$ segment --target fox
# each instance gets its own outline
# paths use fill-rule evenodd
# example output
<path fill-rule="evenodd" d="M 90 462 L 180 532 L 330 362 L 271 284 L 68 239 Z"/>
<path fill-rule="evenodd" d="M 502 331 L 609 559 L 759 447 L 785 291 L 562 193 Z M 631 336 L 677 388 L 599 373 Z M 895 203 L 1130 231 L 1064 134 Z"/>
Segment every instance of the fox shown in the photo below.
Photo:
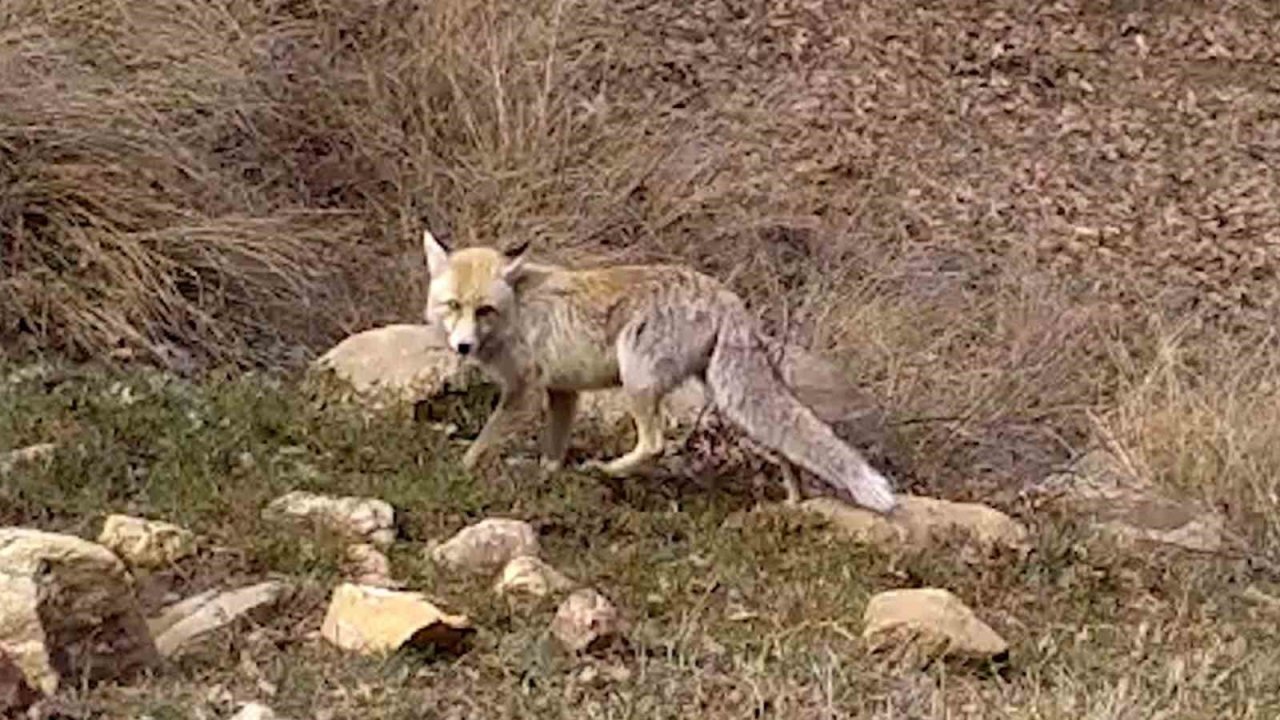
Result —
<path fill-rule="evenodd" d="M 499 386 L 497 405 L 463 456 L 463 467 L 474 470 L 517 419 L 545 413 L 540 462 L 549 472 L 562 469 L 580 393 L 621 387 L 635 430 L 635 446 L 612 461 L 588 460 L 582 466 L 617 478 L 633 475 L 664 453 L 662 399 L 687 379 L 700 379 L 716 409 L 763 448 L 812 473 L 840 496 L 879 513 L 888 514 L 897 506 L 890 482 L 796 397 L 780 378 L 760 329 L 741 298 L 717 279 L 687 266 L 672 264 L 625 265 L 575 269 L 529 262 L 528 241 L 510 250 L 481 246 L 450 250 L 426 229 L 422 239 L 429 277 L 423 320 L 447 333 L 449 347 L 465 362 L 474 363 Z M 790 470 L 786 469 L 788 505 L 799 499 Z"/>

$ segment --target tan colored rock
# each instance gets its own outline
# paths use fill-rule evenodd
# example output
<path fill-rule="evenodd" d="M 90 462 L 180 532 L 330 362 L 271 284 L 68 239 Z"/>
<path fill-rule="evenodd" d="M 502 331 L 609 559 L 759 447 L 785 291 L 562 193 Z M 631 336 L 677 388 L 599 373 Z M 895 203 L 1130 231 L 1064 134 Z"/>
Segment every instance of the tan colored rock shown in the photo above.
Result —
<path fill-rule="evenodd" d="M 392 579 L 390 562 L 386 555 L 372 545 L 366 544 L 360 544 L 349 547 L 346 554 L 347 572 L 354 580 L 356 584 L 388 588 L 396 588 L 402 584 Z"/>
<path fill-rule="evenodd" d="M 25 675 L 22 670 L 4 651 L 0 649 L 0 717 L 16 717 L 40 699 L 41 695 L 28 683 Z"/>
<path fill-rule="evenodd" d="M 140 568 L 151 568 L 164 567 L 193 554 L 196 549 L 195 536 L 188 530 L 170 523 L 114 514 L 106 518 L 98 542 L 114 552 L 130 566 Z"/>
<path fill-rule="evenodd" d="M 551 633 L 567 651 L 574 653 L 590 653 L 602 650 L 625 637 L 626 626 L 617 609 L 604 595 L 593 589 L 585 588 L 574 592 L 560 604 L 551 625 Z"/>
<path fill-rule="evenodd" d="M 1200 552 L 1217 552 L 1222 549 L 1226 533 L 1225 520 L 1220 513 L 1193 502 L 1175 500 L 1150 483 L 1137 478 L 1116 456 L 1104 451 L 1094 451 L 1083 456 L 1067 471 L 1050 476 L 1040 483 L 1037 493 L 1054 495 L 1074 512 L 1087 518 L 1098 529 L 1122 540 L 1166 544 Z"/>
<path fill-rule="evenodd" d="M 495 586 L 495 592 L 500 595 L 525 594 L 537 597 L 544 597 L 550 594 L 570 590 L 573 586 L 573 582 L 539 558 L 531 556 L 521 556 L 513 559 L 505 565 Z"/>
<path fill-rule="evenodd" d="M 995 658 L 1008 652 L 1008 645 L 1004 639 L 973 613 L 971 609 L 952 593 L 944 589 L 927 588 L 881 592 L 871 599 L 864 613 L 864 638 L 873 652 L 893 646 L 909 646 L 926 657 L 954 656 L 976 658 Z"/>
<path fill-rule="evenodd" d="M 430 549 L 430 556 L 433 561 L 445 567 L 480 573 L 488 573 L 500 568 L 514 558 L 522 556 L 536 556 L 540 553 L 537 534 L 533 527 L 524 521 L 505 518 L 489 518 L 466 527 L 448 540 Z"/>
<path fill-rule="evenodd" d="M 225 592 L 209 591 L 187 598 L 163 610 L 159 616 L 148 621 L 148 626 L 154 638 L 157 649 L 162 657 L 172 657 L 189 648 L 193 642 L 209 633 L 226 626 L 255 610 L 277 604 L 289 589 L 281 582 L 269 581 Z"/>
<path fill-rule="evenodd" d="M 475 630 L 467 616 L 446 614 L 419 593 L 399 591 L 347 583 L 335 589 L 321 629 L 322 636 L 331 643 L 346 650 L 367 654 L 395 651 L 403 647 L 428 648 L 452 654 L 460 653 Z"/>
<path fill-rule="evenodd" d="M 799 507 L 828 518 L 837 529 L 860 541 L 881 546 L 899 544 L 923 545 L 938 537 L 952 533 L 964 535 L 981 545 L 989 547 L 1000 546 L 1012 548 L 1026 547 L 1028 534 L 1025 527 L 1005 514 L 982 504 L 952 502 L 928 497 L 898 494 L 899 504 L 891 516 L 886 516 L 827 497 L 814 498 L 801 502 Z"/>
<path fill-rule="evenodd" d="M 53 694 L 63 681 L 122 679 L 159 659 L 134 595 L 134 582 L 121 560 L 105 547 L 76 537 L 21 528 L 4 528 L 0 530 L 0 648 L 21 668 L 29 683 L 46 694 Z"/>
<path fill-rule="evenodd" d="M 53 443 L 42 443 L 0 453 L 0 476 L 7 474 L 20 465 L 32 463 L 51 457 L 58 447 Z"/>
<path fill-rule="evenodd" d="M 392 545 L 395 537 L 394 509 L 389 503 L 375 498 L 347 497 L 334 497 L 302 491 L 293 491 L 272 501 L 263 512 L 263 517 L 269 520 L 291 519 L 317 523 L 337 533 L 381 547 Z"/>
<path fill-rule="evenodd" d="M 437 327 L 426 325 L 397 324 L 364 331 L 346 338 L 319 358 L 314 364 L 315 370 L 331 370 L 338 378 L 350 384 L 356 394 L 376 405 L 385 402 L 413 402 L 427 398 L 441 390 L 449 379 L 459 374 L 462 368 L 459 356 L 449 348 L 445 334 Z"/>

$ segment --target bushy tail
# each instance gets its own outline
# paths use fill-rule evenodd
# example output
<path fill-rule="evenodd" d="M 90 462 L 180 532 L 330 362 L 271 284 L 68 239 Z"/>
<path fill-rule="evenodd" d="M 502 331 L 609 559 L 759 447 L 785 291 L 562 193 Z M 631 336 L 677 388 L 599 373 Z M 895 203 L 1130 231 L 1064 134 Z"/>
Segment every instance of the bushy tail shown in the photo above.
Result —
<path fill-rule="evenodd" d="M 839 493 L 850 496 L 859 504 L 879 512 L 891 511 L 896 503 L 889 481 L 868 464 L 861 454 L 845 443 L 807 407 L 798 401 L 778 376 L 754 327 L 753 320 L 739 303 L 732 302 L 721 322 L 705 376 L 717 407 L 754 440 L 816 475 Z"/>

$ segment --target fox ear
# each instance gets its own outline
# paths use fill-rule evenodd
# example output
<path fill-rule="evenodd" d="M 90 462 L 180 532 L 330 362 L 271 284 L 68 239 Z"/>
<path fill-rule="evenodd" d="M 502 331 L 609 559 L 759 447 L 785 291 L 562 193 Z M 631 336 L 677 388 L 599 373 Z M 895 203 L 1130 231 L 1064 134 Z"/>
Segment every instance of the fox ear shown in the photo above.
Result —
<path fill-rule="evenodd" d="M 514 284 L 519 278 L 523 269 L 530 243 L 527 241 L 522 244 L 514 248 L 504 251 L 503 255 L 507 258 L 507 262 L 502 271 L 503 278 L 509 284 Z"/>
<path fill-rule="evenodd" d="M 423 245 L 430 276 L 437 276 L 442 272 L 447 264 L 449 252 L 447 247 L 438 241 L 429 230 L 423 230 Z"/>

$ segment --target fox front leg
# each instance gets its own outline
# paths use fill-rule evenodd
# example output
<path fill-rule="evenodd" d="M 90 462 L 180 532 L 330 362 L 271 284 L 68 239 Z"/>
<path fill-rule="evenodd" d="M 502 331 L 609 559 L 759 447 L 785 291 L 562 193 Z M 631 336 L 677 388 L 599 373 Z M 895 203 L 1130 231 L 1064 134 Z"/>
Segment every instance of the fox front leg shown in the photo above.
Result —
<path fill-rule="evenodd" d="M 476 469 L 483 460 L 517 421 L 525 416 L 531 409 L 531 389 L 527 383 L 510 383 L 505 386 L 495 409 L 476 438 L 463 456 L 463 467 L 469 471 Z"/>

